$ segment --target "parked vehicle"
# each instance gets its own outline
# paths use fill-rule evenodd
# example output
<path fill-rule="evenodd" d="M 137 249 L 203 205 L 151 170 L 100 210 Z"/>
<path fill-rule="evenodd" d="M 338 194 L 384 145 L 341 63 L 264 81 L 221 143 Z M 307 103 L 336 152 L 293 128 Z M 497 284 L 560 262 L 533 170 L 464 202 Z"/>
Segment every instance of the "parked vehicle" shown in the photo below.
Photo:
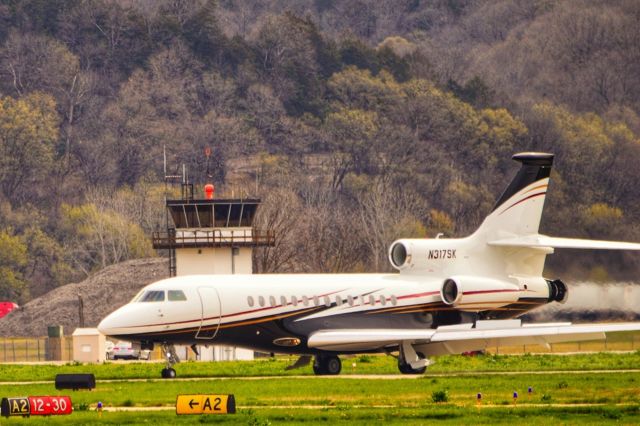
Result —
<path fill-rule="evenodd" d="M 150 360 L 150 350 L 140 350 L 139 347 L 135 347 L 131 342 L 119 341 L 114 344 L 113 342 L 107 341 L 107 359 L 113 360 L 122 359 L 135 359 Z"/>

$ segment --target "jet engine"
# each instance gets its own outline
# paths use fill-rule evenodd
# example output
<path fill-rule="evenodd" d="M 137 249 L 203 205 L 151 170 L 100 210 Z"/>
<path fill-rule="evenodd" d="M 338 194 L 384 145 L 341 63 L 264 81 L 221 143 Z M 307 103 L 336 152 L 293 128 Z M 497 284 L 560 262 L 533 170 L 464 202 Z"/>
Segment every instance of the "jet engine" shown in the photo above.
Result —
<path fill-rule="evenodd" d="M 393 242 L 389 249 L 389 258 L 390 262 L 395 269 L 402 271 L 406 269 L 416 271 L 427 269 L 433 270 L 455 261 L 458 257 L 458 240 L 454 239 L 403 239 Z"/>
<path fill-rule="evenodd" d="M 568 289 L 565 283 L 558 279 L 554 280 L 546 280 L 549 288 L 549 302 L 555 301 L 564 304 L 568 299 Z"/>
<path fill-rule="evenodd" d="M 409 249 L 406 244 L 401 241 L 398 241 L 393 243 L 390 247 L 389 252 L 389 258 L 391 263 L 393 267 L 399 270 L 403 269 L 411 264 L 412 256 Z"/>
<path fill-rule="evenodd" d="M 448 278 L 444 281 L 440 292 L 442 300 L 445 304 L 464 310 L 474 311 L 478 310 L 503 306 L 518 301 L 521 294 L 521 289 L 517 284 L 490 278 L 467 276 L 457 276 Z"/>

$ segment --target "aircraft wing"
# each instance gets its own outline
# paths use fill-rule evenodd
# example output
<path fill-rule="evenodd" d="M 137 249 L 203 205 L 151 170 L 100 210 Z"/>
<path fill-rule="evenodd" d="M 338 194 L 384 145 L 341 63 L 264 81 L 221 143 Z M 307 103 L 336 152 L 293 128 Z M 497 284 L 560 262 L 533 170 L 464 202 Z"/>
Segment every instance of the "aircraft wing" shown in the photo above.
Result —
<path fill-rule="evenodd" d="M 429 341 L 437 331 L 434 329 L 414 330 L 398 329 L 336 329 L 334 330 L 320 330 L 310 335 L 307 343 L 309 347 L 327 350 L 344 351 L 376 350 L 383 349 L 388 346 L 397 346 L 401 341 L 420 342 L 424 343 Z"/>
<path fill-rule="evenodd" d="M 595 340 L 605 339 L 605 332 L 634 331 L 640 330 L 640 322 L 630 323 L 573 324 L 561 323 L 521 324 L 519 320 L 495 320 L 491 321 L 478 321 L 475 329 L 470 324 L 421 330 L 365 329 L 321 330 L 311 335 L 308 340 L 308 347 L 334 351 L 355 351 L 382 350 L 388 347 L 395 347 L 404 342 L 410 343 L 417 352 L 421 352 L 426 356 L 462 353 L 467 351 L 482 350 L 488 347 L 537 344 L 544 345 L 563 342 Z"/>
<path fill-rule="evenodd" d="M 615 241 L 608 241 L 581 239 L 552 237 L 538 234 L 526 236 L 492 241 L 488 242 L 489 246 L 534 248 L 541 247 L 564 248 L 585 249 L 623 250 L 640 250 L 640 244 L 636 243 Z"/>

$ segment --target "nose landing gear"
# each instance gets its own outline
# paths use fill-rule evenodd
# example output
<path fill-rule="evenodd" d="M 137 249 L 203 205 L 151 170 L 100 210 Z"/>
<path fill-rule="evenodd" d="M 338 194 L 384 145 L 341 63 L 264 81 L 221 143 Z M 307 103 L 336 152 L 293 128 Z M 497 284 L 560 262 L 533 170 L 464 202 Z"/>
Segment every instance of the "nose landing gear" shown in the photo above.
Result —
<path fill-rule="evenodd" d="M 164 378 L 171 379 L 176 377 L 176 371 L 172 368 L 174 364 L 179 363 L 180 360 L 176 352 L 173 344 L 162 343 L 162 349 L 166 359 L 166 366 L 161 372 L 161 377 Z"/>

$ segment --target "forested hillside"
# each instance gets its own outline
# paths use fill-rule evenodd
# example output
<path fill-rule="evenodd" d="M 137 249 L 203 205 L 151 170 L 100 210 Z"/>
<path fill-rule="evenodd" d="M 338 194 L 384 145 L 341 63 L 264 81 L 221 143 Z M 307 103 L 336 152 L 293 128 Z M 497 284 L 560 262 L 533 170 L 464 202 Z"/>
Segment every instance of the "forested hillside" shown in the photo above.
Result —
<path fill-rule="evenodd" d="M 211 147 L 217 193 L 258 196 L 265 200 L 258 224 L 277 231 L 277 247 L 256 253 L 257 271 L 389 271 L 386 248 L 396 237 L 460 236 L 476 228 L 517 168 L 509 156 L 524 149 L 555 152 L 556 166 L 542 230 L 555 235 L 640 240 L 640 1 L 467 0 L 262 0 L 0 0 L 0 298 L 21 302 L 122 260 L 153 255 L 148 236 L 164 224 L 162 171 L 164 147 L 172 173 L 185 163 L 195 183 L 204 183 L 204 147 Z M 640 270 L 636 253 L 555 254 L 548 271 L 599 279 L 635 277 Z"/>

